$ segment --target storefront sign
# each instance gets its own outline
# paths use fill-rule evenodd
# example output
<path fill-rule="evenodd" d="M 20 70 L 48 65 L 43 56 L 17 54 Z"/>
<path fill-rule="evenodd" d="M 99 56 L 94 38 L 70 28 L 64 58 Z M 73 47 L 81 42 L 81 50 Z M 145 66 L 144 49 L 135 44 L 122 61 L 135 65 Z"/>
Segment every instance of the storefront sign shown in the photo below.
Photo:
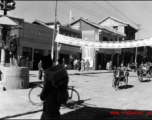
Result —
<path fill-rule="evenodd" d="M 123 50 L 119 49 L 109 49 L 99 48 L 99 50 L 98 51 L 102 53 L 108 53 L 112 54 L 117 53 L 121 54 L 121 51 Z"/>

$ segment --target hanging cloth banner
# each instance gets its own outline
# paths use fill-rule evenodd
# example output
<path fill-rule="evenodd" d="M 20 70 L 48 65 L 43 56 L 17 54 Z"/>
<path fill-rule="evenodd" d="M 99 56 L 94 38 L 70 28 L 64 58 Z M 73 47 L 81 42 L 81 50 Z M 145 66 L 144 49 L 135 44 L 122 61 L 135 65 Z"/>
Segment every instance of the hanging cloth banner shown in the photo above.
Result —
<path fill-rule="evenodd" d="M 55 41 L 58 42 L 71 45 L 80 46 L 86 47 L 101 48 L 113 49 L 124 48 L 132 48 L 137 47 L 148 46 L 152 46 L 152 38 L 148 38 L 139 40 L 135 40 L 121 41 L 114 41 L 110 42 L 112 41 L 108 42 L 109 41 L 105 42 L 106 41 L 102 42 L 96 41 L 95 42 L 93 41 L 81 40 L 83 39 L 75 38 L 59 34 L 57 34 Z"/>

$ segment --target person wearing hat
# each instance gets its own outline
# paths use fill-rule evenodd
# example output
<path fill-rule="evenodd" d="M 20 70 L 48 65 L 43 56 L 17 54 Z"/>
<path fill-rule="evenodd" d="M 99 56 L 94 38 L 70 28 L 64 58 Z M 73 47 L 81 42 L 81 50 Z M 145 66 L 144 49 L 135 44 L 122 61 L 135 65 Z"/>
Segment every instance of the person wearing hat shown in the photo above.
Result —
<path fill-rule="evenodd" d="M 17 42 L 16 35 L 14 34 L 12 34 L 11 39 L 10 37 L 8 47 L 10 54 L 10 64 L 11 68 L 13 66 L 17 66 L 15 67 L 19 66 L 17 64 Z M 13 60 L 14 58 L 14 62 Z"/>

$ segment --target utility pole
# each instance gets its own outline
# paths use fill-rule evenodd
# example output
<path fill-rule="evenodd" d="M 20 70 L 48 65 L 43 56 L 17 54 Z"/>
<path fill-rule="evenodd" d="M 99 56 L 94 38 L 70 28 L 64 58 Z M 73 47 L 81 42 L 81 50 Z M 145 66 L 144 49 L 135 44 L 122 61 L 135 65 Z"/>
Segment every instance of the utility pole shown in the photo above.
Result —
<path fill-rule="evenodd" d="M 54 53 L 54 44 L 56 31 L 56 27 L 57 13 L 57 4 L 58 0 L 56 0 L 55 12 L 55 16 L 54 27 L 53 35 L 52 44 L 51 57 L 53 61 Z"/>
<path fill-rule="evenodd" d="M 136 47 L 135 58 L 135 64 L 137 64 L 137 57 L 138 47 Z M 138 29 L 137 40 L 139 39 L 139 29 L 140 31 L 139 27 L 142 25 L 138 24 L 137 23 Z"/>
<path fill-rule="evenodd" d="M 5 52 L 4 45 L 6 45 L 6 40 L 7 32 L 7 28 L 8 27 L 4 26 L 3 25 L 2 32 L 3 46 L 1 50 L 1 66 L 5 66 L 5 55 L 6 53 Z M 6 9 L 7 5 L 7 1 L 5 0 L 4 1 L 3 5 L 4 3 L 4 16 L 8 15 L 7 14 L 7 7 Z"/>

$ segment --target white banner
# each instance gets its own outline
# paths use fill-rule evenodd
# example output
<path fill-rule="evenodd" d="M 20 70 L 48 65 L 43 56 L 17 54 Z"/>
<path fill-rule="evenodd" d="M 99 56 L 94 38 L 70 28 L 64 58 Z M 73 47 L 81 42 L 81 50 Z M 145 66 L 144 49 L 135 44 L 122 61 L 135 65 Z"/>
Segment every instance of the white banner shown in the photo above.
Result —
<path fill-rule="evenodd" d="M 88 61 L 89 59 L 90 65 L 89 67 L 93 67 L 93 63 L 94 53 L 94 48 L 90 47 L 82 47 L 82 60 L 83 58 L 86 62 L 88 58 Z"/>
<path fill-rule="evenodd" d="M 59 34 L 57 34 L 55 41 L 58 42 L 71 45 L 80 46 L 88 47 L 99 48 L 105 48 L 109 49 L 109 48 L 113 49 L 124 48 L 132 48 L 137 47 L 148 46 L 152 46 L 152 38 L 143 39 L 139 40 L 134 40 L 122 41 L 118 42 L 120 41 L 105 42 L 104 40 L 104 42 L 100 42 L 96 41 L 95 42 L 91 41 L 87 41 L 77 38 L 75 38 Z"/>

